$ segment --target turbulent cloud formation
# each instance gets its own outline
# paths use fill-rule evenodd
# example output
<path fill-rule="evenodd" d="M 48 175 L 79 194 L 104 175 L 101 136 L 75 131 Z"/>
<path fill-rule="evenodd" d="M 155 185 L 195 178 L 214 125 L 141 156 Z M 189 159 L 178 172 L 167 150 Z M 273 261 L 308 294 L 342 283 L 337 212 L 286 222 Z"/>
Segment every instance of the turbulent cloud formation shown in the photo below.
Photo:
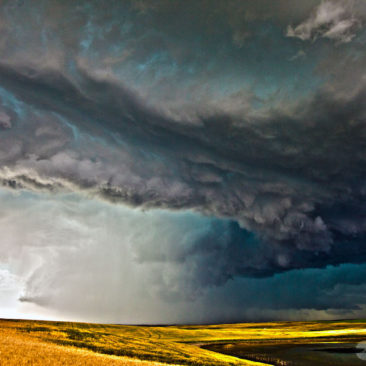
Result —
<path fill-rule="evenodd" d="M 286 1 L 273 2 L 259 1 L 155 1 L 112 1 L 107 8 L 99 1 L 53 1 L 2 2 L 0 6 L 2 39 L 0 45 L 0 182 L 4 188 L 54 197 L 58 205 L 72 205 L 66 196 L 71 193 L 102 205 L 103 209 L 117 215 L 110 231 L 120 238 L 125 215 L 134 217 L 132 228 L 125 224 L 131 239 L 128 245 L 118 240 L 105 244 L 101 227 L 88 221 L 87 227 L 98 227 L 102 233 L 85 232 L 85 241 L 92 240 L 92 257 L 100 257 L 96 242 L 105 251 L 128 252 L 131 260 L 143 268 L 160 267 L 155 281 L 163 286 L 161 297 L 165 299 L 210 297 L 215 286 L 229 292 L 231 282 L 249 284 L 244 296 L 251 296 L 250 283 L 276 283 L 276 276 L 285 276 L 305 270 L 335 274 L 324 286 L 333 287 L 340 278 L 337 273 L 351 269 L 361 273 L 366 259 L 365 154 L 365 105 L 366 89 L 364 44 L 366 35 L 363 27 L 366 10 L 363 1 L 309 1 L 304 4 Z M 56 285 L 36 283 L 50 271 L 48 265 L 22 275 L 29 280 L 22 301 L 47 305 L 60 296 L 41 290 L 63 288 L 55 276 Z M 312 304 L 297 303 L 285 296 L 279 309 L 331 309 L 334 296 Z M 118 278 L 122 275 L 117 268 L 129 268 L 127 257 L 111 267 Z M 148 223 L 133 211 L 147 210 Z M 84 227 L 75 226 L 75 237 L 84 233 Z M 53 268 L 68 268 L 62 258 Z M 351 309 L 351 301 L 343 301 L 344 308 Z M 168 228 L 155 231 L 162 221 Z M 43 226 L 38 233 L 42 236 L 48 230 Z M 299 42 L 319 39 L 324 38 L 323 42 Z M 82 208 L 77 215 L 89 216 Z M 72 280 L 81 287 L 89 284 Z M 56 227 L 53 235 L 62 236 Z M 35 241 L 29 237 L 18 242 Z M 34 221 L 27 230 L 39 225 Z"/>
<path fill-rule="evenodd" d="M 44 317 L 110 322 L 157 323 L 233 321 L 248 319 L 284 319 L 303 317 L 321 318 L 335 316 L 357 316 L 363 312 L 365 264 L 330 266 L 326 269 L 314 269 L 290 271 L 267 278 L 244 278 L 234 276 L 234 267 L 244 266 L 243 257 L 254 266 L 265 265 L 264 258 L 271 259 L 270 248 L 259 248 L 253 236 L 248 234 L 235 244 L 229 242 L 234 240 L 232 223 L 201 216 L 191 212 L 173 214 L 166 210 L 150 210 L 146 212 L 82 198 L 74 194 L 60 195 L 56 198 L 46 195 L 23 193 L 15 196 L 9 191 L 1 191 L 1 202 L 7 213 L 2 215 L 0 222 L 2 241 L 0 256 L 12 272 L 5 268 L 0 271 L 1 280 L 0 295 L 5 298 L 1 305 L 2 312 L 16 317 L 14 306 L 18 306 L 18 314 L 39 314 Z M 222 276 L 232 276 L 231 282 Z"/>
<path fill-rule="evenodd" d="M 361 21 L 354 12 L 350 2 L 323 1 L 308 19 L 298 25 L 294 28 L 290 25 L 287 30 L 287 36 L 300 38 L 302 40 L 315 40 L 320 37 L 337 41 L 341 43 L 348 43 L 355 37 L 357 32 L 361 27 Z"/>

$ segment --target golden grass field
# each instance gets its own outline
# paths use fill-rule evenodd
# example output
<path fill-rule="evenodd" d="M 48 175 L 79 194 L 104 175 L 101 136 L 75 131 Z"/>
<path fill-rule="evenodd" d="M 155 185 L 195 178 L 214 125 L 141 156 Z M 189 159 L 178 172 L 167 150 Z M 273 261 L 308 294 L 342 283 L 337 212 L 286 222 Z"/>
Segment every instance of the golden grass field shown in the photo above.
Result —
<path fill-rule="evenodd" d="M 361 365 L 366 363 L 347 351 L 360 341 L 366 340 L 366 321 L 284 322 L 229 324 L 225 325 L 179 326 L 135 326 L 80 323 L 16 320 L 0 320 L 0 365 L 115 365 L 142 366 L 167 364 L 172 365 L 198 365 L 207 366 L 216 365 L 220 366 L 231 365 L 263 365 L 267 364 L 284 365 Z M 325 351 L 332 347 L 332 352 Z"/>

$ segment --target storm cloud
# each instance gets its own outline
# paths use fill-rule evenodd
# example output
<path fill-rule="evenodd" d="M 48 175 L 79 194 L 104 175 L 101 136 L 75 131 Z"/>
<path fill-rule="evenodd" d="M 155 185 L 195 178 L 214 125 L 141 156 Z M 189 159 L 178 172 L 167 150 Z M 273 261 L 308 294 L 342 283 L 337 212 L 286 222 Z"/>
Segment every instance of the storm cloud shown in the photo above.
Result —
<path fill-rule="evenodd" d="M 161 230 L 141 242 L 135 238 L 137 228 L 133 230 L 131 248 L 136 262 L 143 266 L 165 263 L 169 279 L 166 286 L 195 299 L 215 287 L 230 286 L 230 281 L 253 281 L 303 270 L 326 272 L 335 266 L 363 271 L 366 254 L 366 207 L 365 104 L 366 90 L 364 42 L 366 8 L 362 1 L 310 1 L 302 5 L 282 0 L 269 5 L 261 1 L 194 1 L 162 1 L 112 2 L 107 8 L 99 1 L 73 3 L 68 1 L 3 1 L 0 6 L 2 39 L 0 45 L 0 182 L 5 189 L 56 197 L 74 194 L 113 210 L 115 206 L 152 213 L 163 210 L 166 217 L 191 213 L 185 232 L 191 233 L 188 240 L 175 223 L 167 232 Z M 39 294 L 30 284 L 23 301 L 47 299 L 48 294 Z M 285 297 L 281 309 L 287 308 L 285 302 L 297 309 L 312 307 L 301 302 L 297 305 Z M 317 309 L 327 309 L 319 303 L 311 305 Z M 329 308 L 333 300 L 324 300 Z"/>
<path fill-rule="evenodd" d="M 294 28 L 290 25 L 287 30 L 287 35 L 290 37 L 297 37 L 303 40 L 315 40 L 320 37 L 327 38 L 343 43 L 348 43 L 355 37 L 357 32 L 361 27 L 361 21 L 355 12 L 351 2 L 323 1 L 316 9 L 310 17 L 298 25 Z"/>

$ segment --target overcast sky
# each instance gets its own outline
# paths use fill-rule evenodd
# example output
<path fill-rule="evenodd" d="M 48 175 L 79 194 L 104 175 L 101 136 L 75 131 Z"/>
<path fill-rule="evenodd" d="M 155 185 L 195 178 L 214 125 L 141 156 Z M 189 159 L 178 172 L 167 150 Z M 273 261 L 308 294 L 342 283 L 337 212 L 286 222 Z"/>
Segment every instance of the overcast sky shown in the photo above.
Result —
<path fill-rule="evenodd" d="M 46 318 L 128 323 L 220 322 L 277 319 L 321 319 L 366 316 L 366 51 L 366 2 L 362 0 L 293 1 L 237 0 L 113 0 L 109 1 L 33 0 L 1 0 L 0 11 L 0 317 Z"/>

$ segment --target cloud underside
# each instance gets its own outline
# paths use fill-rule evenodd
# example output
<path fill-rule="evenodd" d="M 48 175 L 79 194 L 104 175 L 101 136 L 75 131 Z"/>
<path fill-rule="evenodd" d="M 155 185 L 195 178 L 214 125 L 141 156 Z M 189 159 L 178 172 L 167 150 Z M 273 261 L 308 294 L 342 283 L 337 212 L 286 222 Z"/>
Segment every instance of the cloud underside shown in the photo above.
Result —
<path fill-rule="evenodd" d="M 281 1 L 262 10 L 263 5 L 233 1 L 224 9 L 216 3 L 220 11 L 205 8 L 203 3 L 172 7 L 171 2 L 161 1 L 154 6 L 143 1 L 117 7 L 112 15 L 93 2 L 76 7 L 73 18 L 69 3 L 56 2 L 42 2 L 42 12 L 35 6 L 24 4 L 18 9 L 8 4 L 1 9 L 4 19 L 0 29 L 4 35 L 0 48 L 4 54 L 0 67 L 0 184 L 9 189 L 59 195 L 71 192 L 114 204 L 143 209 L 163 209 L 173 213 L 190 210 L 211 219 L 205 232 L 191 235 L 189 250 L 177 240 L 177 251 L 158 246 L 154 254 L 145 245 L 136 255 L 141 263 L 159 261 L 167 264 L 191 261 L 189 271 L 197 288 L 222 285 L 238 277 L 267 277 L 294 269 L 323 268 L 330 265 L 363 264 L 366 259 L 366 208 L 364 203 L 366 193 L 365 56 L 356 41 L 362 43 L 363 4 L 354 1 L 354 8 L 341 1 L 308 2 L 299 6 L 289 15 L 285 2 Z M 306 52 L 298 48 L 299 39 L 304 41 L 324 38 L 324 45 L 308 42 Z M 180 22 L 175 21 L 178 11 L 188 15 Z M 201 13 L 206 9 L 210 15 L 204 22 Z M 20 15 L 31 21 L 19 22 Z"/>
<path fill-rule="evenodd" d="M 364 278 L 366 269 L 364 264 L 346 264 L 319 269 L 293 270 L 269 277 L 248 278 L 233 276 L 229 282 L 224 276 L 234 272 L 232 268 L 256 263 L 265 267 L 264 252 L 270 258 L 270 248 L 259 248 L 253 235 L 241 236 L 241 243 L 227 245 L 228 239 L 233 237 L 233 224 L 228 221 L 205 217 L 192 212 L 177 212 L 173 214 L 168 210 L 151 210 L 144 212 L 121 205 L 111 205 L 102 201 L 85 199 L 77 194 L 50 196 L 23 192 L 17 195 L 1 190 L 1 203 L 8 213 L 0 216 L 0 228 L 2 235 L 1 258 L 11 265 L 12 271 L 0 269 L 2 308 L 16 304 L 25 313 L 31 311 L 44 317 L 106 322 L 149 323 L 206 322 L 281 319 L 307 319 L 362 316 L 365 301 Z"/>
<path fill-rule="evenodd" d="M 173 121 L 162 110 L 149 106 L 147 102 L 124 86 L 108 78 L 101 79 L 83 69 L 78 70 L 79 84 L 74 84 L 69 78 L 54 70 L 36 70 L 31 68 L 2 65 L 0 69 L 0 82 L 21 103 L 22 113 L 13 116 L 16 126 L 4 130 L 1 136 L 1 182 L 6 187 L 56 192 L 77 191 L 116 203 L 145 208 L 192 209 L 205 214 L 233 220 L 245 231 L 254 232 L 265 245 L 273 246 L 273 250 L 282 260 L 269 259 L 268 268 L 262 268 L 264 274 L 294 268 L 325 265 L 329 263 L 358 262 L 363 260 L 362 242 L 365 234 L 365 211 L 362 204 L 365 188 L 362 178 L 365 172 L 364 147 L 365 126 L 363 122 L 365 90 L 363 84 L 350 96 L 337 96 L 326 90 L 320 91 L 313 97 L 287 111 L 278 110 L 249 121 L 244 116 L 221 112 L 217 109 L 196 112 L 198 120 L 193 124 L 182 117 Z M 4 111 L 10 120 L 11 111 L 5 107 Z M 247 269 L 244 265 L 242 273 L 238 268 L 238 274 L 246 274 Z"/>

